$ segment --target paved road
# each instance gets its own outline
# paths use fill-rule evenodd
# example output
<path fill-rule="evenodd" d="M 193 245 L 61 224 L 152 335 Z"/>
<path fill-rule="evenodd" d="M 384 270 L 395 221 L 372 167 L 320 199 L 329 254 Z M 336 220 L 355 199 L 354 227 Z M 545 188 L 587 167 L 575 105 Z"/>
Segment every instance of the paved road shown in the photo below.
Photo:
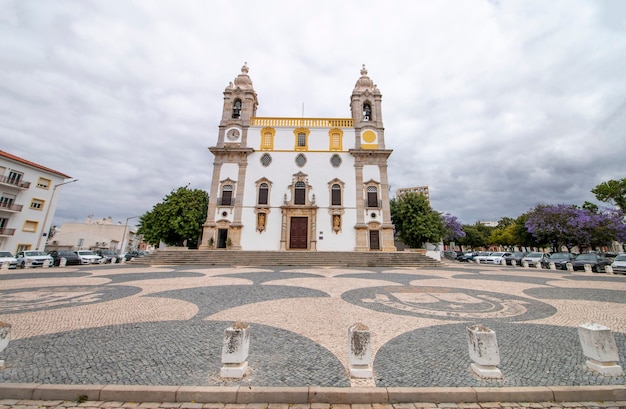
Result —
<path fill-rule="evenodd" d="M 390 387 L 624 385 L 624 377 L 604 377 L 586 369 L 576 327 L 585 322 L 595 322 L 613 329 L 622 367 L 626 367 L 626 276 L 459 264 L 450 264 L 443 268 L 429 269 L 280 268 L 103 266 L 0 271 L 0 321 L 12 323 L 12 341 L 0 355 L 7 365 L 0 373 L 0 383 L 250 386 L 315 386 L 330 387 L 367 386 Z M 470 372 L 466 327 L 480 322 L 496 331 L 500 348 L 502 380 L 481 380 Z M 248 374 L 241 380 L 220 379 L 222 337 L 226 327 L 236 320 L 250 323 L 251 337 Z M 348 328 L 359 321 L 372 330 L 374 379 L 365 381 L 351 380 L 346 369 Z"/>

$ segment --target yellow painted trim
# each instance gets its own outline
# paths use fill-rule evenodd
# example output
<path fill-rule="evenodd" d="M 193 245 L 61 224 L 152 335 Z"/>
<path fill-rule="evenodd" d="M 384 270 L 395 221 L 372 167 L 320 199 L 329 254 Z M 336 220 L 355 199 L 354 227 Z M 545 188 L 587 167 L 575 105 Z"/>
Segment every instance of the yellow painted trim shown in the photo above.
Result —
<path fill-rule="evenodd" d="M 361 138 L 362 136 L 363 141 L 370 144 L 376 141 L 377 136 L 375 132 L 371 130 L 367 130 L 363 132 Z"/>
<path fill-rule="evenodd" d="M 276 132 L 275 128 L 269 127 L 265 127 L 260 131 L 261 135 L 261 143 L 260 150 L 264 151 L 273 150 L 274 146 L 274 140 Z M 267 137 L 266 136 L 267 133 L 271 134 L 271 136 Z M 265 140 L 268 138 L 269 142 Z"/>
<path fill-rule="evenodd" d="M 295 151 L 308 151 L 308 144 L 309 140 L 310 130 L 306 128 L 298 128 L 294 130 L 293 131 L 295 137 L 294 148 Z M 305 146 L 299 146 L 298 143 L 298 136 L 301 132 L 305 134 Z"/>
<path fill-rule="evenodd" d="M 332 128 L 334 129 L 329 130 L 329 146 L 331 151 L 342 151 L 343 149 L 343 132 L 341 129 L 337 128 Z M 335 145 L 333 139 L 333 134 L 337 134 L 338 133 L 339 135 L 339 139 L 338 144 Z"/>
<path fill-rule="evenodd" d="M 354 122 L 352 118 L 291 118 L 269 117 L 254 117 L 250 119 L 250 126 L 277 127 L 295 127 L 318 128 L 354 128 Z"/>
<path fill-rule="evenodd" d="M 364 149 L 371 150 L 378 149 L 378 144 L 361 144 L 361 148 Z"/>

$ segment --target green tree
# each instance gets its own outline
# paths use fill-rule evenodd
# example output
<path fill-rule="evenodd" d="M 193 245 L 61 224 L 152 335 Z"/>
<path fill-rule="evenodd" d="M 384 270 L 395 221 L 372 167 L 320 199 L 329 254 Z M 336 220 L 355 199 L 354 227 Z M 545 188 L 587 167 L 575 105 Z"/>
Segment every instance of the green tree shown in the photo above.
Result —
<path fill-rule="evenodd" d="M 463 238 L 458 239 L 458 243 L 464 246 L 469 247 L 473 249 L 477 248 L 488 247 L 490 243 L 490 238 L 493 227 L 486 226 L 483 224 L 478 222 L 473 225 L 463 225 L 463 230 L 467 235 Z"/>
<path fill-rule="evenodd" d="M 440 214 L 432 209 L 427 198 L 420 194 L 414 193 L 407 193 L 390 201 L 391 216 L 398 236 L 403 243 L 413 248 L 419 248 L 426 242 L 439 242 L 445 234 L 445 228 L 443 220 Z"/>
<path fill-rule="evenodd" d="M 158 245 L 161 240 L 168 245 L 183 246 L 186 240 L 188 247 L 195 248 L 202 231 L 202 226 L 206 219 L 208 202 L 208 193 L 202 190 L 180 187 L 166 196 L 162 202 L 155 205 L 151 210 L 140 217 L 138 233 L 142 235 L 146 241 L 153 245 Z"/>
<path fill-rule="evenodd" d="M 591 191 L 596 197 L 600 201 L 608 203 L 612 202 L 622 210 L 626 212 L 626 178 L 619 180 L 609 180 L 598 185 L 593 189 Z"/>

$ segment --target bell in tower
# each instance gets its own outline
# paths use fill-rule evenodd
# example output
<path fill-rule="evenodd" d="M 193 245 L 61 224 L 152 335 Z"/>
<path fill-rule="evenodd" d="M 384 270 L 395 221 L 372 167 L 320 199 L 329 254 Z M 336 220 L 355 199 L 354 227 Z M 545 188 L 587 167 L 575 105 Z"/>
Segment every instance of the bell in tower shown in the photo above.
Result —
<path fill-rule="evenodd" d="M 381 105 L 382 95 L 377 87 L 368 75 L 369 74 L 364 64 L 360 72 L 361 76 L 356 83 L 351 96 L 351 111 L 357 138 L 355 146 L 364 149 L 385 149 L 384 144 L 384 138 L 383 134 L 384 130 L 382 118 Z"/>

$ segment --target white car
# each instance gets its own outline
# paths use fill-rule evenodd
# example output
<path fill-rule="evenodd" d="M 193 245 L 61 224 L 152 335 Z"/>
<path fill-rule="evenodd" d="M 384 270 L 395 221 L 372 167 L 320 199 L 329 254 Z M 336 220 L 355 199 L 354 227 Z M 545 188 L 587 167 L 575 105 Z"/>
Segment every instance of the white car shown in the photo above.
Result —
<path fill-rule="evenodd" d="M 506 261 L 505 257 L 509 256 L 512 254 L 508 252 L 492 252 L 487 256 L 481 257 L 480 263 L 490 264 L 505 265 Z"/>
<path fill-rule="evenodd" d="M 102 257 L 89 250 L 77 250 L 79 251 L 75 251 L 75 252 L 81 260 L 81 264 L 101 264 L 103 259 Z"/>
<path fill-rule="evenodd" d="M 530 266 L 535 266 L 537 262 L 541 263 L 543 261 L 548 259 L 549 255 L 544 253 L 538 252 L 530 252 L 532 253 L 528 253 L 522 260 L 522 264 L 525 260 Z"/>
<path fill-rule="evenodd" d="M 21 268 L 30 267 L 42 267 L 44 266 L 49 267 L 53 265 L 53 258 L 47 254 L 43 251 L 33 250 L 25 250 L 17 253 L 16 257 L 17 261 L 17 265 Z"/>
<path fill-rule="evenodd" d="M 5 263 L 9 263 L 8 265 L 9 269 L 13 269 L 17 268 L 17 260 L 13 255 L 12 253 L 5 251 L 0 251 L 0 267 L 4 266 Z"/>
<path fill-rule="evenodd" d="M 480 252 L 475 256 L 473 257 L 473 261 L 477 263 L 483 263 L 485 258 L 492 254 L 491 252 Z"/>
<path fill-rule="evenodd" d="M 612 264 L 611 265 L 613 269 L 614 273 L 625 274 L 626 274 L 626 253 L 619 253 L 615 258 Z"/>

